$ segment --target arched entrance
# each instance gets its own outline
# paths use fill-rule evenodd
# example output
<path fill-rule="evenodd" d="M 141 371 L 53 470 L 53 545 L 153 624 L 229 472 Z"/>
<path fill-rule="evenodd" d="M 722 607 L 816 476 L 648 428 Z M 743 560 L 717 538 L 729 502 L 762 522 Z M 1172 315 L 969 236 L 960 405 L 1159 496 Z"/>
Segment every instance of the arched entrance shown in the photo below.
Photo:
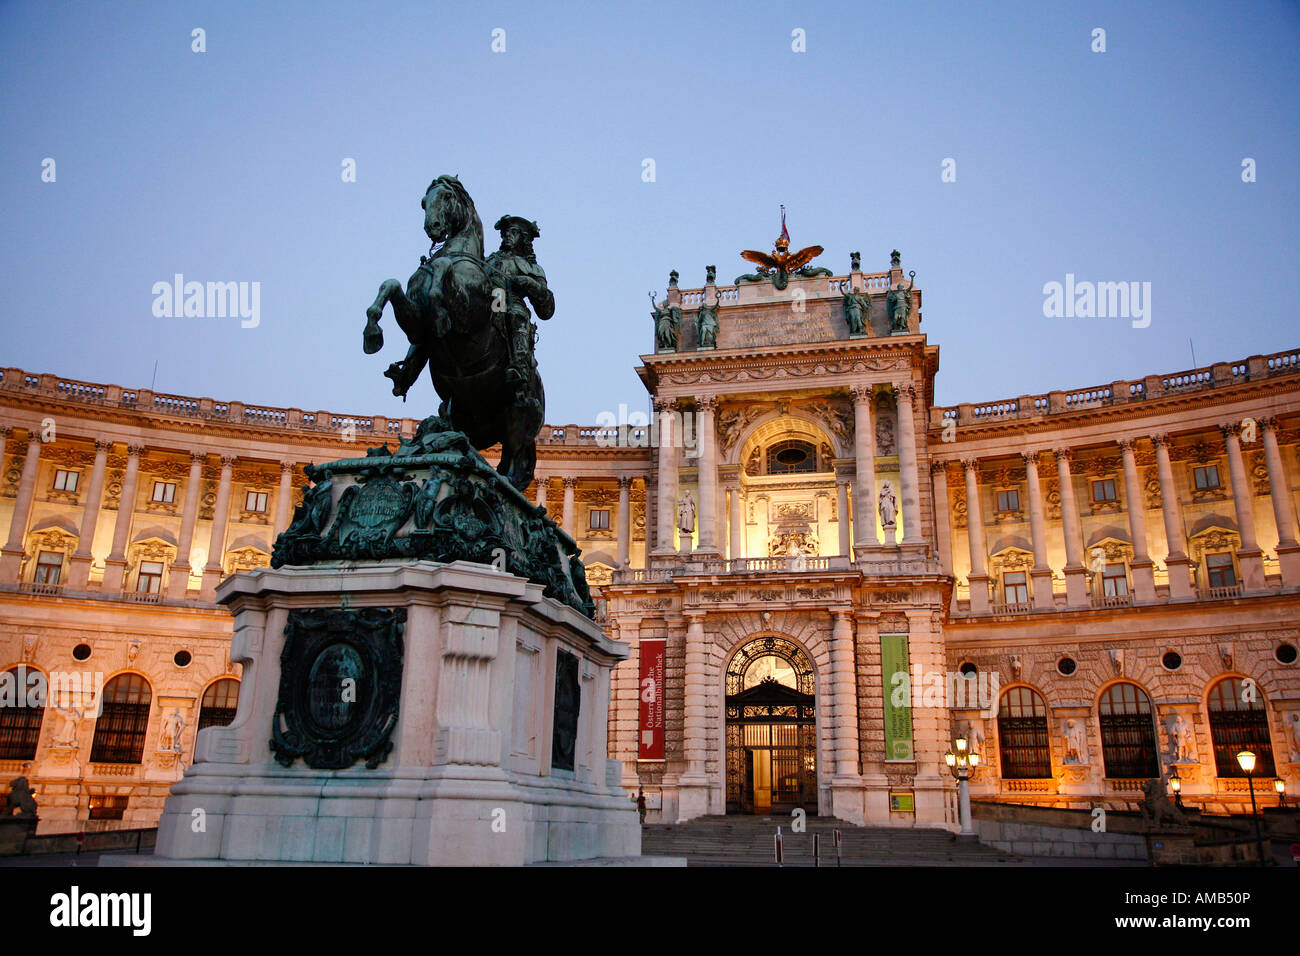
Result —
<path fill-rule="evenodd" d="M 735 653 L 726 672 L 727 813 L 788 813 L 797 807 L 811 814 L 817 813 L 816 741 L 814 675 L 808 656 L 798 645 L 784 638 L 769 636 L 750 641 Z"/>

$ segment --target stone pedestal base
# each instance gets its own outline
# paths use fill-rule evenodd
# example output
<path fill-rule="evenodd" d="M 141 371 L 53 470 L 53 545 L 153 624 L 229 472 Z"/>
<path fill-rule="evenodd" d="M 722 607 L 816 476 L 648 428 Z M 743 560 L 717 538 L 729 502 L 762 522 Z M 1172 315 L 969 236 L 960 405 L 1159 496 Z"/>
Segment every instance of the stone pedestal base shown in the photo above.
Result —
<path fill-rule="evenodd" d="M 1153 562 L 1149 560 L 1133 561 L 1130 565 L 1133 583 L 1134 601 L 1138 603 L 1149 603 L 1155 600 L 1155 592 L 1153 568 Z"/>
<path fill-rule="evenodd" d="M 1031 570 L 1029 574 L 1032 583 L 1033 597 L 1033 606 L 1037 609 L 1054 609 L 1055 603 L 1052 581 L 1052 573 L 1050 569 L 1043 569 L 1039 570 Z"/>
<path fill-rule="evenodd" d="M 1195 594 L 1191 584 L 1189 567 L 1191 559 L 1184 555 L 1171 555 L 1166 558 L 1166 565 L 1168 576 L 1170 599 L 1175 601 L 1184 600 L 1195 600 Z"/>
<path fill-rule="evenodd" d="M 859 776 L 835 776 L 831 782 L 831 793 L 832 801 L 831 814 L 838 819 L 857 825 L 866 825 L 863 781 Z"/>
<path fill-rule="evenodd" d="M 1067 566 L 1063 569 L 1066 581 L 1067 601 L 1067 606 L 1072 608 L 1089 607 L 1087 592 L 1087 570 L 1081 566 Z"/>
<path fill-rule="evenodd" d="M 1276 550 L 1279 563 L 1283 587 L 1295 587 L 1300 586 L 1300 545 L 1279 544 Z"/>
<path fill-rule="evenodd" d="M 677 809 L 676 822 L 681 823 L 709 814 L 709 778 L 702 776 L 683 775 L 679 780 L 677 791 Z"/>
<path fill-rule="evenodd" d="M 970 613 L 974 615 L 987 614 L 989 610 L 989 594 L 988 583 L 990 579 L 987 574 L 968 574 L 970 602 Z"/>
<path fill-rule="evenodd" d="M 236 719 L 230 726 L 207 728 L 198 735 L 194 764 L 170 793 L 159 826 L 157 857 L 194 861 L 273 861 L 437 865 L 511 865 L 640 855 L 640 829 L 635 811 L 621 787 L 621 763 L 605 759 L 610 670 L 628 651 L 573 608 L 543 597 L 541 586 L 482 564 L 386 561 L 253 571 L 223 581 L 217 597 L 236 613 L 231 658 L 245 665 Z M 369 621 L 404 621 L 374 637 Z M 344 737 L 353 726 L 368 728 L 359 741 Z M 336 682 L 348 696 L 333 698 Z"/>
<path fill-rule="evenodd" d="M 1260 592 L 1267 588 L 1261 550 L 1257 548 L 1247 550 L 1243 548 L 1237 551 L 1238 564 L 1241 571 L 1243 585 L 1245 593 Z"/>

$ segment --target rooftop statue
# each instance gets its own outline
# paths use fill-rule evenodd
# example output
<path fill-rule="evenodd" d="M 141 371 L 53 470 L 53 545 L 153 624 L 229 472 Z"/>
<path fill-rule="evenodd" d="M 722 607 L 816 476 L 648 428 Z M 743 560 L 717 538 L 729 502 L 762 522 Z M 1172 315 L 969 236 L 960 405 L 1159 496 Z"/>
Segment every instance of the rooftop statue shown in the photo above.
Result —
<path fill-rule="evenodd" d="M 911 271 L 909 275 L 909 284 L 905 287 L 900 281 L 887 296 L 887 303 L 891 326 L 891 333 L 905 333 L 909 331 L 909 320 L 912 304 L 912 293 L 914 286 L 915 271 Z"/>
<path fill-rule="evenodd" d="M 698 344 L 697 348 L 708 349 L 716 348 L 718 329 L 718 306 L 720 302 L 720 295 L 715 294 L 715 301 L 712 306 L 702 303 L 697 313 Z"/>
<path fill-rule="evenodd" d="M 786 225 L 784 205 L 781 205 L 782 231 L 775 243 L 774 252 L 768 254 L 752 250 L 744 250 L 739 254 L 745 259 L 758 265 L 758 272 L 739 276 L 735 281 L 736 285 L 743 281 L 765 281 L 770 279 L 777 290 L 785 290 L 791 275 L 806 277 L 832 274 L 829 269 L 808 266 L 809 262 L 823 252 L 823 246 L 810 246 L 793 253 L 789 253 L 790 239 Z"/>
<path fill-rule="evenodd" d="M 393 393 L 404 398 L 427 364 L 441 403 L 437 412 L 480 449 L 499 443 L 503 449 L 497 469 L 516 489 L 527 489 L 535 469 L 535 438 L 544 418 L 546 400 L 534 357 L 534 334 L 528 303 L 543 320 L 554 315 L 554 299 L 533 253 L 532 241 L 540 234 L 536 224 L 515 216 L 503 216 L 495 225 L 502 235 L 501 249 L 485 260 L 482 223 L 471 198 L 456 176 L 442 175 L 432 182 L 422 200 L 424 228 L 433 245 L 403 290 L 398 279 L 386 279 L 368 310 L 363 339 L 365 353 L 374 355 L 384 344 L 379 322 L 385 305 L 391 303 L 396 320 L 411 344 L 406 357 L 384 372 L 393 382 Z"/>
<path fill-rule="evenodd" d="M 670 306 L 667 299 L 660 305 L 655 303 L 655 293 L 648 293 L 652 304 L 652 316 L 655 327 L 655 351 L 677 351 L 682 317 L 682 309 L 677 306 Z"/>

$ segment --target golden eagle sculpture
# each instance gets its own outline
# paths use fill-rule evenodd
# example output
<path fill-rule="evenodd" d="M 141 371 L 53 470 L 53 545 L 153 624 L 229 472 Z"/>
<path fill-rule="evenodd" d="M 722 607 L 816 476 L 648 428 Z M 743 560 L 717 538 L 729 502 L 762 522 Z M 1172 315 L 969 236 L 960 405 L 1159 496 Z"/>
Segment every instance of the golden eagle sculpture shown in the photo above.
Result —
<path fill-rule="evenodd" d="M 741 257 L 759 266 L 757 273 L 746 274 L 735 278 L 736 285 L 743 281 L 762 281 L 770 279 L 777 290 L 785 290 L 791 275 L 806 277 L 821 275 L 830 276 L 831 270 L 819 267 L 809 267 L 808 263 L 823 252 L 823 247 L 815 245 L 807 247 L 793 253 L 789 253 L 790 239 L 786 225 L 785 208 L 781 205 L 781 234 L 775 242 L 775 248 L 771 254 L 746 249 L 740 253 Z"/>

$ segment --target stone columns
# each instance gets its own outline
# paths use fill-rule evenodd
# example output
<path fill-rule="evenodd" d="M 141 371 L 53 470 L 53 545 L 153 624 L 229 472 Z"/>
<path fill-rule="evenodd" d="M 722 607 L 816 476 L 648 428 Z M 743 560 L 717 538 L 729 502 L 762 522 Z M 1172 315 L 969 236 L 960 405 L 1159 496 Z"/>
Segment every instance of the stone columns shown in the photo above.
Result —
<path fill-rule="evenodd" d="M 292 493 L 293 461 L 281 461 L 280 466 L 280 479 L 276 502 L 276 509 L 273 528 L 273 535 L 277 536 L 287 529 L 290 522 Z"/>
<path fill-rule="evenodd" d="M 537 498 L 536 503 L 538 507 L 543 508 L 547 507 L 548 499 L 549 476 L 538 473 L 535 477 L 537 489 Z"/>
<path fill-rule="evenodd" d="M 105 563 L 105 573 L 102 590 L 115 595 L 122 590 L 126 564 L 126 549 L 134 512 L 140 458 L 145 450 L 141 445 L 127 445 L 127 462 L 115 525 L 111 552 Z"/>
<path fill-rule="evenodd" d="M 989 596 L 985 534 L 978 482 L 978 459 L 965 459 L 962 464 L 965 471 L 970 569 L 968 577 L 970 598 L 970 614 L 983 614 L 989 611 Z"/>
<path fill-rule="evenodd" d="M 915 388 L 909 383 L 895 385 L 895 393 L 897 400 L 897 415 L 900 440 L 900 467 L 903 525 L 902 545 L 922 545 L 925 541 L 921 527 L 919 499 L 919 480 L 914 411 Z"/>
<path fill-rule="evenodd" d="M 1130 566 L 1133 582 L 1134 598 L 1137 603 L 1152 602 L 1154 597 L 1153 563 L 1149 557 L 1145 518 L 1145 504 L 1142 487 L 1139 483 L 1135 454 L 1135 444 L 1133 439 L 1124 439 L 1119 442 L 1123 460 L 1126 499 L 1134 557 Z"/>
<path fill-rule="evenodd" d="M 1252 497 L 1253 491 L 1246 472 L 1240 445 L 1241 424 L 1234 423 L 1220 426 L 1225 439 L 1235 510 L 1241 544 L 1237 554 L 1244 590 L 1255 591 L 1264 589 L 1266 585 L 1263 568 L 1262 554 L 1257 542 Z"/>
<path fill-rule="evenodd" d="M 848 489 L 850 484 L 847 479 L 837 478 L 837 507 L 839 542 L 839 554 L 846 556 L 851 555 L 851 532 Z"/>
<path fill-rule="evenodd" d="M 619 491 L 617 526 L 617 561 L 620 567 L 628 567 L 630 562 L 631 517 L 630 492 L 634 478 L 627 476 L 621 476 L 617 479 Z"/>
<path fill-rule="evenodd" d="M 1029 573 L 1033 584 L 1033 606 L 1039 609 L 1052 609 L 1055 605 L 1052 584 L 1051 568 L 1048 561 L 1043 501 L 1038 470 L 1038 451 L 1021 454 L 1026 468 L 1034 565 Z"/>
<path fill-rule="evenodd" d="M 623 787 L 634 792 L 638 786 L 639 722 L 639 687 L 640 651 L 639 643 L 640 621 L 635 619 L 621 618 L 617 621 L 616 639 L 626 643 L 632 651 L 630 657 L 615 666 L 611 676 L 610 740 L 611 748 L 610 757 L 622 763 L 621 782 Z"/>
<path fill-rule="evenodd" d="M 1067 589 L 1067 605 L 1071 607 L 1086 607 L 1089 603 L 1087 595 L 1087 571 L 1083 564 L 1081 527 L 1070 467 L 1072 452 L 1067 447 L 1053 450 L 1056 458 L 1061 499 L 1063 535 L 1067 562 L 1064 569 Z"/>
<path fill-rule="evenodd" d="M 683 739 L 683 748 L 686 765 L 685 773 L 679 778 L 679 823 L 708 813 L 708 781 L 705 771 L 707 747 L 706 692 L 708 659 L 704 626 L 705 611 L 686 611 L 686 619 Z"/>
<path fill-rule="evenodd" d="M 39 465 L 41 442 L 40 435 L 29 429 L 26 455 L 18 487 L 7 541 L 0 555 L 0 582 L 12 584 L 18 581 L 22 560 L 25 554 L 24 541 L 30 516 Z"/>
<path fill-rule="evenodd" d="M 562 481 L 563 493 L 563 500 L 562 529 L 571 537 L 575 537 L 575 492 L 578 479 L 574 477 L 564 477 Z"/>
<path fill-rule="evenodd" d="M 672 409 L 674 403 L 667 400 L 655 400 L 654 406 L 659 442 L 656 513 L 656 534 L 654 554 L 661 557 L 667 557 L 675 554 L 674 539 L 674 524 L 678 479 L 678 437 L 674 434 Z"/>
<path fill-rule="evenodd" d="M 1169 437 L 1161 433 L 1151 437 L 1155 450 L 1161 493 L 1162 514 L 1168 550 L 1166 562 L 1171 600 L 1188 600 L 1194 597 L 1189 575 L 1190 560 L 1185 550 L 1185 539 L 1179 501 L 1169 453 Z"/>
<path fill-rule="evenodd" d="M 1260 419 L 1260 424 L 1269 479 L 1270 494 L 1279 539 L 1277 549 L 1283 587 L 1300 586 L 1300 545 L 1297 541 L 1296 528 L 1296 516 L 1292 494 L 1283 464 L 1276 433 L 1277 425 L 1276 417 L 1271 416 Z"/>
<path fill-rule="evenodd" d="M 190 574 L 193 537 L 197 517 L 202 469 L 205 458 L 203 453 L 191 453 L 190 458 L 191 463 L 186 488 L 176 561 L 172 564 L 168 577 L 167 590 L 168 598 L 181 600 L 185 598 Z"/>
<path fill-rule="evenodd" d="M 868 383 L 851 386 L 850 392 L 854 403 L 856 478 L 854 493 L 853 537 L 855 546 L 875 546 L 880 544 L 876 529 L 877 520 L 875 500 L 875 442 L 871 408 L 872 388 Z"/>
<path fill-rule="evenodd" d="M 202 587 L 202 600 L 214 601 L 216 587 L 222 575 L 226 532 L 228 520 L 232 473 L 235 457 L 222 456 L 219 484 L 214 510 L 207 564 L 203 570 Z"/>
<path fill-rule="evenodd" d="M 699 396 L 697 403 L 698 483 L 699 494 L 698 509 L 698 546 L 696 550 L 700 557 L 719 557 L 717 527 L 717 477 L 715 415 L 717 404 L 715 397 L 711 395 Z"/>
<path fill-rule="evenodd" d="M 111 441 L 95 440 L 95 454 L 89 486 L 87 490 L 77 549 L 70 559 L 69 588 L 82 591 L 87 587 L 93 555 L 92 551 L 101 507 L 107 457 L 112 445 Z"/>
<path fill-rule="evenodd" d="M 938 552 L 944 574 L 953 574 L 953 566 L 948 486 L 947 482 L 947 461 L 931 461 L 931 479 L 934 499 L 933 510 L 936 532 Z"/>
<path fill-rule="evenodd" d="M 740 487 L 738 483 L 730 488 L 730 558 L 734 561 L 745 559 L 745 523 L 743 502 Z M 847 511 L 841 509 L 841 540 L 847 533 Z"/>
<path fill-rule="evenodd" d="M 833 811 L 836 817 L 860 825 L 865 822 L 859 759 L 859 734 L 854 632 L 851 608 L 832 609 L 832 669 L 833 717 L 832 730 L 835 764 L 831 783 Z"/>

